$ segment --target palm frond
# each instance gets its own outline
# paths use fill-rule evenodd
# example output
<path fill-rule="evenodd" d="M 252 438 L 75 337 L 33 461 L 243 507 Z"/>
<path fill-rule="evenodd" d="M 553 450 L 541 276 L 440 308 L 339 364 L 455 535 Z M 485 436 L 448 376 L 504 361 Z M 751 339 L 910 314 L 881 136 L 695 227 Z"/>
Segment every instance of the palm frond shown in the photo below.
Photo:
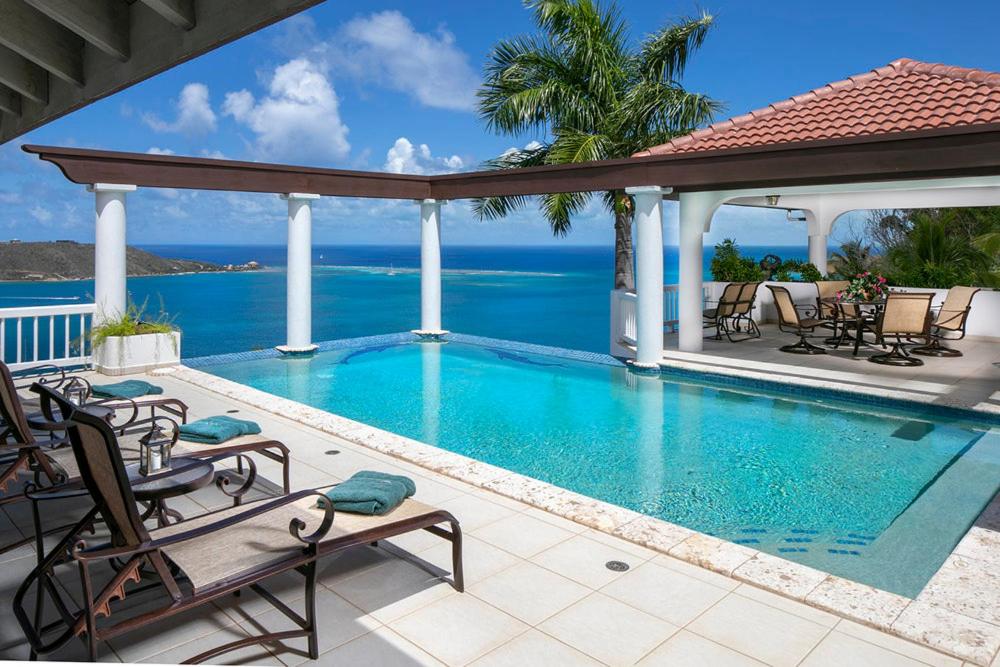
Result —
<path fill-rule="evenodd" d="M 474 214 L 481 220 L 497 220 L 503 218 L 516 211 L 524 207 L 527 203 L 529 198 L 525 196 L 498 196 L 494 197 L 488 197 L 476 198 L 472 200 L 471 208 Z"/>
<path fill-rule="evenodd" d="M 704 12 L 700 17 L 684 19 L 648 37 L 641 46 L 639 57 L 639 69 L 644 79 L 656 81 L 675 81 L 681 77 L 691 54 L 701 47 L 714 23 L 714 16 Z"/>
<path fill-rule="evenodd" d="M 567 129 L 561 129 L 556 135 L 549 148 L 546 164 L 568 164 L 601 160 L 608 156 L 612 142 L 606 135 Z"/>
<path fill-rule="evenodd" d="M 585 208 L 593 193 L 554 193 L 540 196 L 541 209 L 555 236 L 560 237 L 565 236 L 571 229 L 572 225 L 571 220 L 572 216 Z"/>

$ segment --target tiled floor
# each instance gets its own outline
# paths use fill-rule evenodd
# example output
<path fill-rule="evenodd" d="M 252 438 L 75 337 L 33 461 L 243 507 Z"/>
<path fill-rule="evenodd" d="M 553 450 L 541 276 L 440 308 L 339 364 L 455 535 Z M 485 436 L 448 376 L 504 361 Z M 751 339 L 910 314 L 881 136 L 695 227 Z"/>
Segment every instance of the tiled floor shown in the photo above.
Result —
<path fill-rule="evenodd" d="M 467 593 L 460 594 L 427 570 L 450 568 L 448 544 L 426 533 L 403 536 L 377 548 L 361 547 L 322 563 L 319 599 L 321 664 L 352 665 L 672 665 L 960 665 L 958 660 L 782 597 L 587 528 L 567 520 L 232 401 L 167 376 L 156 381 L 191 405 L 194 418 L 238 408 L 238 416 L 259 421 L 267 434 L 285 442 L 293 451 L 292 481 L 298 489 L 342 479 L 363 468 L 404 473 L 416 479 L 419 499 L 450 509 L 464 526 Z M 250 591 L 115 639 L 102 652 L 102 660 L 176 663 L 211 647 L 258 631 L 284 629 L 287 620 Z M 245 649 L 218 659 L 224 663 L 294 665 L 307 662 L 302 640 Z M 28 652 L 8 604 L 0 610 L 0 658 L 25 660 Z M 0 573 L 0 592 L 6 600 L 35 560 L 29 551 L 8 554 Z M 226 499 L 212 489 L 204 489 L 176 506 L 187 514 L 224 505 Z M 303 595 L 297 575 L 283 575 L 271 587 L 289 606 L 298 607 Z M 12 505 L 0 522 L 5 537 L 28 518 Z M 75 643 L 52 657 L 78 660 L 83 654 Z M 614 572 L 604 565 L 613 559 L 629 565 L 627 572 Z M 260 470 L 274 478 L 277 470 L 263 461 Z M 143 604 L 128 597 L 118 605 Z"/>
<path fill-rule="evenodd" d="M 782 352 L 777 348 L 796 342 L 795 335 L 780 332 L 773 323 L 760 326 L 763 336 L 731 344 L 725 337 L 720 341 L 705 339 L 702 353 L 685 353 L 677 351 L 677 337 L 673 333 L 664 336 L 666 364 L 693 363 L 713 367 L 708 369 L 723 372 L 756 371 L 785 382 L 813 383 L 823 381 L 850 384 L 855 391 L 867 388 L 875 392 L 890 390 L 911 394 L 908 398 L 946 405 L 977 408 L 1000 412 L 1000 369 L 995 364 L 1000 362 L 1000 341 L 994 339 L 972 338 L 947 344 L 963 352 L 963 356 L 954 358 L 920 357 L 925 365 L 917 367 L 897 367 L 874 364 L 867 360 L 871 356 L 885 351 L 880 348 L 862 346 L 857 357 L 852 354 L 853 348 L 828 349 L 824 355 L 801 355 Z"/>

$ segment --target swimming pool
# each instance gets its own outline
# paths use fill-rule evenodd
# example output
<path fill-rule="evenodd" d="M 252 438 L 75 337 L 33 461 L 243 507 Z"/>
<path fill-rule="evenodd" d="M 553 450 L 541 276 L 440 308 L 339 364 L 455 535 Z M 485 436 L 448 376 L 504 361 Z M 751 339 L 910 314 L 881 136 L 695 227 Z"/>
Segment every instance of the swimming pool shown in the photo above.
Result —
<path fill-rule="evenodd" d="M 264 352 L 192 361 L 192 365 L 214 374 L 634 510 L 909 597 L 915 597 L 1000 487 L 1000 431 L 964 413 L 928 408 L 908 409 L 887 403 L 864 405 L 827 394 L 820 400 L 731 381 L 717 383 L 700 377 L 640 376 L 600 355 L 579 355 L 597 362 L 536 353 L 533 348 L 461 337 L 445 344 L 412 342 L 402 335 L 325 350 L 312 357 L 282 358 Z"/>

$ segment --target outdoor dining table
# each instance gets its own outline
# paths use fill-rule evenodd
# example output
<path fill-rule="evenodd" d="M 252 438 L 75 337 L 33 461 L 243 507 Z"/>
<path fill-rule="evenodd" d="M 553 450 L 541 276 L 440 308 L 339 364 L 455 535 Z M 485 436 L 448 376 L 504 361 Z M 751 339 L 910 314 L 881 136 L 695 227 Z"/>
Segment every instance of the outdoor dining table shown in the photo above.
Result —
<path fill-rule="evenodd" d="M 852 355 L 858 356 L 863 339 L 863 334 L 865 326 L 865 318 L 861 310 L 867 308 L 873 311 L 876 321 L 880 312 L 886 304 L 885 298 L 871 300 L 850 298 L 839 298 L 835 296 L 823 298 L 823 302 L 834 306 L 836 312 L 844 323 L 844 331 L 836 344 L 838 347 L 847 331 L 846 327 L 847 317 L 843 310 L 844 305 L 854 305 L 858 310 L 854 335 L 854 343 Z"/>

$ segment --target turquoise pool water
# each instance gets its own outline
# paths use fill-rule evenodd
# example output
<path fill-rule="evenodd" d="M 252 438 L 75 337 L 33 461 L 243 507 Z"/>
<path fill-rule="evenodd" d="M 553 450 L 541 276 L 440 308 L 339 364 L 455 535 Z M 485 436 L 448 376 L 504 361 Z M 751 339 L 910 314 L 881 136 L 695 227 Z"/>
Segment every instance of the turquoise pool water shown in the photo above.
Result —
<path fill-rule="evenodd" d="M 919 412 L 827 400 L 821 402 L 772 391 L 632 374 L 620 366 L 532 353 L 500 344 L 428 343 L 389 341 L 320 353 L 310 358 L 265 358 L 204 365 L 208 372 L 635 510 L 914 598 L 1000 486 L 1000 435 L 987 424 L 967 422 L 953 414 Z"/>

